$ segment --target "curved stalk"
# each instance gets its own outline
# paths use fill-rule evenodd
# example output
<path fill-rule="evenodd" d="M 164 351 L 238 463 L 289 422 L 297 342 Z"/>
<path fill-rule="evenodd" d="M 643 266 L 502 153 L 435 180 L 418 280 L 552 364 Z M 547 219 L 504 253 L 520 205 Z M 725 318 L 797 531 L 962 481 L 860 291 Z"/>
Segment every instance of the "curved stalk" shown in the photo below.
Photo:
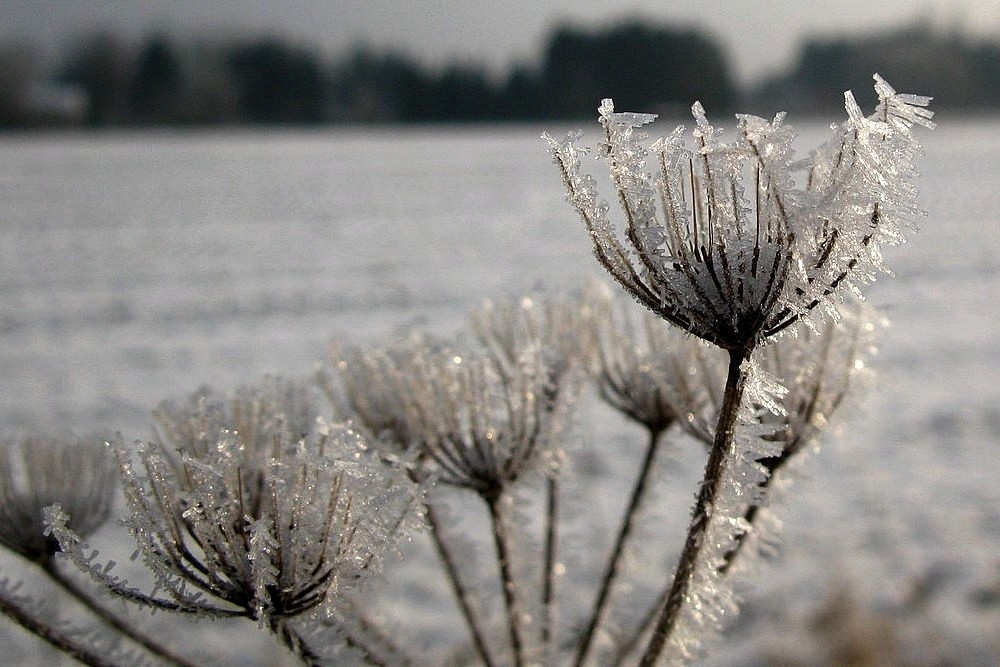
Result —
<path fill-rule="evenodd" d="M 652 470 L 661 437 L 665 429 L 661 428 L 650 428 L 647 449 L 626 510 L 602 579 L 602 583 L 592 610 L 589 621 L 582 635 L 574 663 L 578 667 L 583 664 L 587 657 L 598 625 L 606 607 L 611 589 L 618 576 L 625 547 L 633 528 L 634 522 Z"/>
<path fill-rule="evenodd" d="M 177 655 L 168 648 L 148 637 L 133 627 L 121 617 L 101 605 L 96 598 L 58 570 L 53 560 L 50 559 L 39 564 L 44 572 L 67 593 L 87 608 L 106 624 L 121 634 L 143 647 L 156 656 L 179 667 L 196 667 L 195 663 Z"/>
<path fill-rule="evenodd" d="M 659 613 L 650 641 L 640 662 L 641 667 L 651 667 L 656 663 L 672 633 L 688 596 L 698 561 L 706 544 L 705 537 L 713 516 L 727 467 L 732 462 L 735 427 L 747 377 L 744 362 L 749 358 L 751 350 L 729 350 L 730 358 L 725 389 L 713 443 L 687 536 L 665 605 Z"/>

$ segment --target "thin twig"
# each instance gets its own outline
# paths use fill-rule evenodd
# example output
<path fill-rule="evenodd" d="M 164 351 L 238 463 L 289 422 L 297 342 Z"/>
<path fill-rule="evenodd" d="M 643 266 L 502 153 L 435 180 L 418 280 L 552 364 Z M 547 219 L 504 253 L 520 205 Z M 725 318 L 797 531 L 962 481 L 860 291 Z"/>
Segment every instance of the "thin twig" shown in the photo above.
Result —
<path fill-rule="evenodd" d="M 577 667 L 583 664 L 587 657 L 596 631 L 607 604 L 612 587 L 618 577 L 625 546 L 631 534 L 640 504 L 645 494 L 645 490 L 653 469 L 653 465 L 664 428 L 650 427 L 647 449 L 626 510 L 602 579 L 602 583 L 592 610 L 589 621 L 581 637 L 574 663 Z"/>
<path fill-rule="evenodd" d="M 474 646 L 480 658 L 486 667 L 494 667 L 495 663 L 490 656 L 482 629 L 469 600 L 468 592 L 461 580 L 456 563 L 449 550 L 442 533 L 442 524 L 432 504 L 429 500 L 426 504 L 426 516 L 434 544 L 471 635 Z"/>

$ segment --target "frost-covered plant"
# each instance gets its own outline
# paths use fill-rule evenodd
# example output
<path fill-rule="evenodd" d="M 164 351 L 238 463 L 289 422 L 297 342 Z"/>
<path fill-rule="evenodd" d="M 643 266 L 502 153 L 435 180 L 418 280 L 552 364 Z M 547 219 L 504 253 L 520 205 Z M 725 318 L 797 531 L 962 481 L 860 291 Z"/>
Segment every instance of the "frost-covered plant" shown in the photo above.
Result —
<path fill-rule="evenodd" d="M 561 412 L 549 404 L 547 368 L 538 347 L 522 354 L 514 367 L 501 375 L 491 359 L 473 354 L 442 350 L 425 355 L 412 369 L 408 377 L 410 398 L 407 408 L 422 451 L 440 483 L 471 491 L 478 495 L 488 507 L 508 622 L 508 635 L 514 663 L 519 665 L 525 662 L 525 640 L 506 523 L 503 511 L 504 499 L 518 481 L 528 473 L 547 467 L 546 458 L 552 455 L 554 416 Z"/>
<path fill-rule="evenodd" d="M 787 390 L 779 397 L 778 411 L 756 410 L 764 439 L 775 444 L 772 454 L 757 459 L 768 475 L 743 502 L 741 518 L 733 522 L 738 528 L 732 545 L 719 563 L 719 574 L 724 577 L 732 576 L 732 570 L 748 568 L 733 566 L 757 562 L 739 555 L 745 551 L 772 551 L 778 523 L 765 509 L 773 503 L 773 489 L 779 486 L 791 463 L 816 446 L 847 398 L 868 375 L 868 359 L 875 354 L 875 341 L 884 320 L 873 308 L 856 301 L 841 307 L 842 320 L 824 322 L 818 329 L 807 329 L 794 336 L 783 337 L 761 350 L 761 363 L 764 371 L 781 379 Z M 717 417 L 721 404 L 725 368 L 723 364 L 711 363 L 700 355 L 697 371 L 689 374 L 690 391 L 702 398 L 701 417 L 683 420 L 687 432 L 711 447 L 715 441 L 709 425 Z M 654 621 L 669 592 L 667 585 L 652 607 L 619 645 L 619 655 L 627 653 Z"/>
<path fill-rule="evenodd" d="M 72 528 L 81 536 L 89 536 L 104 524 L 109 517 L 116 480 L 114 460 L 100 438 L 83 439 L 30 436 L 17 441 L 0 442 L 0 544 L 32 562 L 48 565 L 59 546 L 56 540 L 44 534 L 43 509 L 56 502 L 71 510 L 73 515 Z"/>
<path fill-rule="evenodd" d="M 849 92 L 845 95 L 848 120 L 835 129 L 830 141 L 806 160 L 797 160 L 792 147 L 796 134 L 779 113 L 772 121 L 741 114 L 733 141 L 724 142 L 698 102 L 692 108 L 696 124 L 689 147 L 683 126 L 646 148 L 641 128 L 656 119 L 652 114 L 616 113 L 611 99 L 602 103 L 599 116 L 606 137 L 600 148 L 625 218 L 624 240 L 609 218 L 609 207 L 600 200 L 594 179 L 582 171 L 578 132 L 561 141 L 546 136 L 572 203 L 590 232 L 598 261 L 636 300 L 663 318 L 705 340 L 731 351 L 753 350 L 760 342 L 817 311 L 832 312 L 843 293 L 857 290 L 882 269 L 881 246 L 901 241 L 902 232 L 919 212 L 912 183 L 914 159 L 920 147 L 911 130 L 914 123 L 931 127 L 928 97 L 898 94 L 877 75 L 875 88 L 880 100 L 875 113 L 865 118 Z"/>
<path fill-rule="evenodd" d="M 474 337 L 488 352 L 496 369 L 508 383 L 517 379 L 525 355 L 540 354 L 545 376 L 543 408 L 553 413 L 551 417 L 554 428 L 546 437 L 560 441 L 564 436 L 555 430 L 566 423 L 565 415 L 555 413 L 569 410 L 576 403 L 584 378 L 593 365 L 598 324 L 606 315 L 605 302 L 597 297 L 598 285 L 592 284 L 574 298 L 555 298 L 549 295 L 536 294 L 514 299 L 485 301 L 470 314 L 469 321 Z M 559 522 L 560 476 L 563 453 L 561 447 L 548 447 L 544 519 L 544 541 L 542 563 L 543 579 L 541 595 L 541 645 L 547 649 L 551 641 L 554 622 L 553 615 L 557 562 L 557 527 Z"/>
<path fill-rule="evenodd" d="M 377 446 L 394 455 L 404 454 L 415 458 L 417 464 L 407 468 L 415 481 L 426 483 L 430 471 L 420 461 L 427 456 L 420 446 L 419 420 L 413 418 L 421 413 L 411 405 L 414 399 L 408 385 L 408 376 L 425 355 L 441 349 L 438 343 L 422 336 L 414 336 L 382 345 L 365 347 L 334 344 L 330 350 L 334 374 L 319 373 L 318 382 L 340 414 L 353 421 L 370 436 Z M 472 596 L 460 572 L 460 566 L 446 529 L 447 520 L 443 518 L 432 495 L 424 495 L 424 514 L 436 552 L 469 632 L 475 651 L 484 664 L 493 665 L 487 643 L 486 630 L 473 605 Z"/>
<path fill-rule="evenodd" d="M 913 161 L 920 150 L 912 125 L 932 126 L 928 97 L 900 94 L 876 74 L 874 87 L 880 102 L 871 116 L 864 116 L 850 92 L 844 94 L 848 120 L 834 128 L 830 140 L 805 161 L 794 157 L 794 132 L 779 113 L 772 121 L 740 114 L 734 138 L 726 143 L 697 102 L 692 109 L 695 125 L 689 144 L 683 127 L 647 147 L 641 128 L 656 119 L 651 114 L 616 113 L 610 99 L 599 106 L 604 139 L 600 149 L 625 220 L 624 231 L 618 232 L 591 176 L 583 171 L 579 132 L 560 141 L 545 135 L 573 206 L 590 234 L 598 261 L 636 301 L 667 321 L 729 353 L 725 385 L 706 469 L 679 562 L 640 664 L 654 665 L 668 648 L 671 661 L 690 660 L 722 618 L 736 609 L 733 597 L 720 582 L 719 570 L 741 531 L 743 498 L 767 477 L 767 469 L 754 461 L 780 455 L 780 449 L 760 426 L 760 410 L 781 411 L 778 401 L 783 389 L 774 377 L 762 372 L 753 352 L 773 337 L 803 320 L 808 325 L 837 315 L 837 305 L 846 293 L 857 292 L 883 270 L 882 247 L 902 241 L 903 231 L 920 212 L 916 202 Z"/>
<path fill-rule="evenodd" d="M 320 607 L 346 615 L 351 613 L 343 598 L 375 572 L 386 549 L 408 526 L 419 492 L 400 466 L 387 461 L 350 427 L 321 422 L 307 435 L 290 432 L 279 409 L 287 386 L 279 382 L 264 390 L 243 390 L 232 403 L 232 411 L 199 395 L 188 418 L 175 414 L 174 424 L 202 425 L 215 431 L 191 428 L 176 455 L 161 443 L 138 443 L 130 449 L 119 436 L 114 444 L 130 514 L 125 521 L 138 545 L 138 553 L 157 581 L 154 592 L 147 594 L 132 588 L 93 561 L 95 557 L 66 523 L 72 520 L 59 505 L 48 509 L 47 522 L 66 555 L 111 590 L 135 602 L 155 608 L 211 615 L 247 617 L 272 630 L 281 642 L 309 663 L 319 661 L 319 649 L 307 645 L 291 622 Z M 245 436 L 233 428 L 250 405 L 254 417 L 241 423 L 257 428 Z"/>
<path fill-rule="evenodd" d="M 70 528 L 83 537 L 88 537 L 107 522 L 110 512 L 117 478 L 114 458 L 101 437 L 80 438 L 30 436 L 19 441 L 3 443 L 0 458 L 0 543 L 35 564 L 68 595 L 82 604 L 104 623 L 161 658 L 177 665 L 190 665 L 168 648 L 132 626 L 121 614 L 113 611 L 94 594 L 63 573 L 57 565 L 58 541 L 45 531 L 44 508 L 57 503 L 71 512 Z M 23 608 L 18 622 L 31 621 L 26 627 L 50 643 L 62 633 L 42 615 L 29 608 Z M 13 607 L 23 596 L 11 595 L 5 604 Z M 79 646 L 84 654 L 92 653 L 92 647 Z"/>
<path fill-rule="evenodd" d="M 578 362 L 553 349 L 546 352 L 538 337 L 550 327 L 535 319 L 536 311 L 523 300 L 518 307 L 486 306 L 473 315 L 484 350 L 419 337 L 372 349 L 335 347 L 334 376 L 325 382 L 329 394 L 367 429 L 380 434 L 380 441 L 392 451 L 411 451 L 414 458 L 413 474 L 421 480 L 431 480 L 439 487 L 473 492 L 487 506 L 506 613 L 507 640 L 514 663 L 521 664 L 526 660 L 526 642 L 517 595 L 523 584 L 511 560 L 511 542 L 504 509 L 515 486 L 530 473 L 542 473 L 551 480 L 559 455 L 556 435 L 565 416 L 565 406 L 574 394 L 569 375 Z M 433 495 L 429 496 L 426 515 L 438 553 L 468 626 L 477 655 L 484 664 L 497 664 L 488 640 L 489 630 L 473 601 L 454 551 L 454 537 L 441 518 Z M 496 332 L 485 332 L 486 321 L 497 324 Z M 552 601 L 542 593 L 542 607 Z"/>
<path fill-rule="evenodd" d="M 629 419 L 644 427 L 652 438 L 657 437 L 679 420 L 688 423 L 694 423 L 705 409 L 715 376 L 707 367 L 714 366 L 706 358 L 707 346 L 667 325 L 659 318 L 648 312 L 635 312 L 617 299 L 608 303 L 608 315 L 599 325 L 598 363 L 595 378 L 601 399 Z"/>
<path fill-rule="evenodd" d="M 594 373 L 594 380 L 602 400 L 624 416 L 644 427 L 647 433 L 646 449 L 597 592 L 596 600 L 577 647 L 575 664 L 583 664 L 586 660 L 609 601 L 612 588 L 619 578 L 628 542 L 652 477 L 655 463 L 666 433 L 676 423 L 691 423 L 701 419 L 709 399 L 708 391 L 714 381 L 714 366 L 706 358 L 707 346 L 667 325 L 659 318 L 648 312 L 634 312 L 623 303 L 606 295 L 594 295 L 603 302 L 604 317 L 597 323 L 597 361 Z"/>

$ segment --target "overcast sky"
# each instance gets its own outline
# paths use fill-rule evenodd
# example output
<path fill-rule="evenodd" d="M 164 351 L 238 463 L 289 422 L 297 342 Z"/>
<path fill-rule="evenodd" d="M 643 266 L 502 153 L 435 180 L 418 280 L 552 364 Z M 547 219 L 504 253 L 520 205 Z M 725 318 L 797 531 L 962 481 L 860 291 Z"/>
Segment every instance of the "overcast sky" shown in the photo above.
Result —
<path fill-rule="evenodd" d="M 268 31 L 312 45 L 333 56 L 358 43 L 398 48 L 428 64 L 439 64 L 455 58 L 486 64 L 498 72 L 515 60 L 530 61 L 538 57 L 545 38 L 554 25 L 569 20 L 581 26 L 593 26 L 637 14 L 653 19 L 700 28 L 716 37 L 727 51 L 736 76 L 745 83 L 787 65 L 796 54 L 802 36 L 868 31 L 925 17 L 942 27 L 957 26 L 970 33 L 1000 38 L 1000 3 L 995 0 L 944 0 L 933 2 L 906 0 L 651 0 L 642 4 L 628 0 L 71 0 L 0 0 L 0 40 L 21 39 L 38 43 L 52 43 L 99 28 L 112 28 L 131 38 L 159 28 L 174 33 L 239 33 Z"/>

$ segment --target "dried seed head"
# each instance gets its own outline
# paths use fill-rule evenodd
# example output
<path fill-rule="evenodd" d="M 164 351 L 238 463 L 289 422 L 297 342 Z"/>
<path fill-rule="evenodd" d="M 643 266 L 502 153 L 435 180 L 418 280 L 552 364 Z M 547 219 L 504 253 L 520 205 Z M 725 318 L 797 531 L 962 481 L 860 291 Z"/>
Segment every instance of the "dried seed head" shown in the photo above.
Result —
<path fill-rule="evenodd" d="M 296 391 L 284 381 L 271 381 L 263 388 L 240 389 L 228 403 L 211 402 L 202 391 L 189 401 L 190 413 L 178 408 L 163 420 L 180 454 L 162 441 L 127 447 L 120 437 L 114 443 L 130 514 L 126 521 L 138 545 L 138 554 L 155 575 L 157 595 L 146 595 L 129 588 L 103 570 L 95 569 L 79 538 L 66 528 L 64 510 L 50 511 L 49 527 L 76 562 L 114 590 L 137 602 L 160 608 L 203 613 L 246 616 L 265 624 L 300 615 L 354 588 L 376 569 L 384 552 L 409 524 L 420 494 L 402 466 L 387 460 L 348 426 L 315 421 L 307 437 L 291 431 L 284 407 L 303 408 Z"/>
<path fill-rule="evenodd" d="M 928 98 L 898 94 L 876 75 L 879 105 L 873 115 L 865 118 L 847 96 L 848 121 L 836 128 L 830 142 L 806 161 L 796 160 L 792 145 L 795 135 L 780 113 L 773 121 L 741 115 L 733 141 L 723 142 L 698 103 L 692 107 L 696 125 L 688 142 L 683 128 L 647 147 L 638 129 L 654 120 L 649 114 L 616 113 L 610 99 L 601 104 L 600 121 L 606 133 L 600 156 L 607 162 L 626 227 L 619 233 L 609 219 L 608 206 L 599 200 L 594 179 L 582 172 L 578 133 L 559 142 L 545 135 L 572 202 L 592 237 L 596 258 L 628 293 L 659 316 L 709 342 L 729 350 L 748 351 L 799 320 L 832 313 L 844 294 L 866 285 L 882 267 L 881 247 L 902 240 L 901 232 L 920 211 L 915 202 L 913 161 L 920 148 L 910 129 L 914 123 L 931 127 Z"/>
<path fill-rule="evenodd" d="M 656 433 L 662 432 L 677 421 L 702 424 L 702 416 L 709 399 L 709 391 L 717 381 L 717 364 L 711 363 L 705 356 L 710 352 L 703 343 L 670 327 L 659 318 L 648 312 L 635 313 L 622 302 L 609 304 L 610 317 L 604 320 L 599 327 L 599 363 L 596 373 L 598 389 L 603 400 L 621 413 Z"/>
<path fill-rule="evenodd" d="M 558 410 L 553 410 L 546 400 L 547 375 L 541 349 L 525 350 L 506 376 L 499 373 L 492 359 L 486 356 L 442 350 L 431 350 L 420 356 L 408 379 L 408 418 L 422 450 L 443 483 L 471 489 L 486 497 L 496 497 L 529 470 L 539 467 L 544 460 L 543 455 L 553 443 L 549 436 Z"/>
<path fill-rule="evenodd" d="M 115 463 L 110 451 L 100 438 L 75 439 L 31 436 L 16 442 L 11 441 L 0 443 L 0 543 L 29 560 L 44 562 L 58 552 L 58 543 L 50 536 L 44 535 L 43 508 L 58 502 L 72 514 L 71 527 L 82 536 L 88 536 L 97 530 L 108 518 L 115 485 Z"/>

